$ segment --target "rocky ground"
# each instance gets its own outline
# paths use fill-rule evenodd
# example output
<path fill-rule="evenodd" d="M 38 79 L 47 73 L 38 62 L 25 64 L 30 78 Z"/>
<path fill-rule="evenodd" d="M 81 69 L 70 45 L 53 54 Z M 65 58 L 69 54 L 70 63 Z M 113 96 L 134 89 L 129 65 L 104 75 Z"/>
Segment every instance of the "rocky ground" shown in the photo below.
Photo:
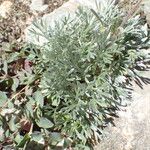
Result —
<path fill-rule="evenodd" d="M 140 88 L 137 84 L 133 83 L 133 87 L 132 100 L 131 105 L 129 106 L 123 111 L 118 112 L 118 114 L 119 118 L 115 120 L 115 126 L 111 127 L 106 128 L 106 134 L 101 142 L 97 147 L 96 150 L 150 150 L 150 84 L 143 84 L 143 88 Z M 149 78 L 150 76 L 150 70 L 145 72 L 144 71 L 144 76 Z"/>
<path fill-rule="evenodd" d="M 19 44 L 19 43 L 24 41 L 24 29 L 31 24 L 31 23 L 34 19 L 44 15 L 44 14 L 52 12 L 55 9 L 61 6 L 66 0 L 50 0 L 52 1 L 46 0 L 0 0 L 0 44 L 0 48 L 2 47 L 3 43 L 7 43 L 11 44 L 15 43 Z"/>

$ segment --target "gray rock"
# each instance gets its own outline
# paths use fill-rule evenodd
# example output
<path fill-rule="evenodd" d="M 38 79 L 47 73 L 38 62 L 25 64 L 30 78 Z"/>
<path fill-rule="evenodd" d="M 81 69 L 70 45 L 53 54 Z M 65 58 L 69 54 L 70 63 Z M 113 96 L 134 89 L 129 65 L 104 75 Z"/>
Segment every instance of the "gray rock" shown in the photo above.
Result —
<path fill-rule="evenodd" d="M 90 8 L 96 9 L 97 8 L 96 1 L 97 1 L 97 4 L 104 4 L 101 6 L 107 6 L 108 1 L 111 1 L 109 0 L 78 0 L 71 0 L 65 3 L 59 8 L 52 12 L 52 13 L 44 15 L 42 18 L 37 20 L 37 22 L 42 20 L 42 21 L 47 27 L 49 26 L 54 27 L 55 25 L 55 21 L 61 21 L 64 17 L 69 15 L 73 17 L 75 12 L 79 6 L 86 6 Z M 36 44 L 37 45 L 43 45 L 48 40 L 41 36 L 34 36 L 36 35 L 29 31 L 33 29 L 34 29 L 34 31 L 40 34 L 41 34 L 41 31 L 38 29 L 32 24 L 25 30 L 26 40 L 27 42 Z M 41 1 L 39 5 L 41 5 L 43 4 Z M 34 1 L 36 0 L 32 0 Z"/>
<path fill-rule="evenodd" d="M 48 5 L 45 5 L 44 0 L 32 0 L 31 4 L 30 5 L 30 9 L 34 11 L 40 11 L 41 12 L 47 9 L 48 7 Z"/>
<path fill-rule="evenodd" d="M 150 84 L 145 85 L 144 83 L 143 85 L 143 89 L 142 89 L 138 86 L 135 83 L 133 87 L 134 90 L 132 96 L 132 100 L 131 105 L 126 108 L 125 111 L 122 111 L 118 112 L 119 118 L 115 120 L 115 125 L 117 126 L 105 128 L 106 133 L 107 132 L 104 138 L 101 142 L 95 149 L 96 150 L 150 150 Z M 150 78 L 150 70 L 144 73 L 146 77 Z"/>
<path fill-rule="evenodd" d="M 146 16 L 147 21 L 150 26 L 150 0 L 143 0 L 143 9 Z"/>

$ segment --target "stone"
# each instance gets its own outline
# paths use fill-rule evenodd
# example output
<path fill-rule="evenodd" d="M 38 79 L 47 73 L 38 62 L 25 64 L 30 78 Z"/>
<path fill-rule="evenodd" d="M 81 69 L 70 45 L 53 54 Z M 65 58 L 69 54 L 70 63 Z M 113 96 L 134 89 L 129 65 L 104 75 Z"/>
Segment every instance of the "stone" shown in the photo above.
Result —
<path fill-rule="evenodd" d="M 147 22 L 150 26 L 150 0 L 143 0 L 143 10 L 146 16 Z"/>
<path fill-rule="evenodd" d="M 120 111 L 118 112 L 119 118 L 114 120 L 115 126 L 111 127 L 107 127 L 105 130 L 106 133 L 103 140 L 100 143 L 95 149 L 96 150 L 150 150 L 150 84 L 143 84 L 143 89 L 138 86 L 137 84 L 133 83 L 133 87 L 132 100 L 130 106 L 126 106 L 126 111 Z M 150 78 L 150 70 L 144 72 L 144 76 L 148 78 Z"/>
<path fill-rule="evenodd" d="M 143 11 L 145 16 L 146 16 L 147 22 L 150 26 L 150 0 L 116 0 L 119 4 L 119 5 L 125 9 L 125 12 L 130 13 L 131 12 L 132 14 L 132 8 L 134 11 L 134 6 L 135 8 L 137 4 L 140 4 L 140 8 L 139 6 L 137 7 L 138 11 L 137 12 L 142 10 Z"/>
<path fill-rule="evenodd" d="M 0 6 L 0 16 L 4 18 L 7 18 L 11 10 L 13 3 L 10 1 L 6 1 L 2 2 L 2 4 Z"/>
<path fill-rule="evenodd" d="M 33 11 L 37 11 L 41 12 L 47 9 L 48 7 L 49 6 L 44 3 L 44 0 L 32 0 L 32 1 L 30 5 L 30 9 Z"/>
<path fill-rule="evenodd" d="M 93 0 L 69 0 L 69 1 L 65 3 L 59 8 L 53 11 L 52 13 L 44 15 L 41 19 L 37 20 L 37 22 L 41 20 L 42 20 L 43 23 L 46 24 L 47 28 L 49 26 L 54 27 L 55 25 L 55 21 L 60 21 L 66 16 L 70 15 L 72 18 L 75 14 L 75 12 L 79 6 L 84 6 L 95 9 L 97 8 L 96 1 L 97 1 L 97 4 L 104 4 L 101 6 L 106 6 L 109 0 L 98 0 L 94 0 L 94 3 Z M 40 32 L 32 23 L 25 31 L 26 39 L 27 42 L 36 44 L 37 45 L 42 45 L 47 42 L 47 41 L 48 40 L 41 36 L 34 36 L 36 35 L 29 31 L 33 29 L 38 33 L 41 34 L 41 30 Z M 42 3 L 43 2 L 39 3 L 42 4 Z"/>

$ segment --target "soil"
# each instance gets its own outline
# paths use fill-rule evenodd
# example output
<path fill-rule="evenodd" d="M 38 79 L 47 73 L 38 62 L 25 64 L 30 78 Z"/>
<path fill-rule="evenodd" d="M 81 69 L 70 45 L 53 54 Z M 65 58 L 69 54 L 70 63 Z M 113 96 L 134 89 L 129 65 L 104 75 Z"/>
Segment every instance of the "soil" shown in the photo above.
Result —
<path fill-rule="evenodd" d="M 41 12 L 36 12 L 31 11 L 29 6 L 30 6 L 31 3 L 30 0 L 10 0 L 11 3 L 12 1 L 12 5 L 11 10 L 8 15 L 7 18 L 4 18 L 0 17 L 0 43 L 8 43 L 11 44 L 17 43 L 17 45 L 20 45 L 24 40 L 24 29 L 36 18 L 44 15 L 44 14 L 52 12 L 55 9 L 61 6 L 66 0 L 52 0 L 50 1 L 46 0 L 45 3 L 46 4 L 48 5 L 48 9 L 45 10 L 47 11 Z M 5 1 L 7 0 L 0 0 L 0 5 Z M 0 44 L 0 50 L 2 46 L 2 45 L 3 44 Z"/>

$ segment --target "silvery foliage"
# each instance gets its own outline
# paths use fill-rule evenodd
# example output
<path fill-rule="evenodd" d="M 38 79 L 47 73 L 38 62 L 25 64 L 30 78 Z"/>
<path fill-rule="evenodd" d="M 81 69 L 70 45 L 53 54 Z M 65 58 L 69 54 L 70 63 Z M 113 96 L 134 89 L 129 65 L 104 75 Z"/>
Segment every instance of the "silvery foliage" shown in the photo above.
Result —
<path fill-rule="evenodd" d="M 39 83 L 38 87 L 46 99 L 46 102 L 42 109 L 43 111 L 43 116 L 49 118 L 55 126 L 46 132 L 57 131 L 70 138 L 75 149 L 85 149 L 94 145 L 100 140 L 103 127 L 107 126 L 108 121 L 122 105 L 126 103 L 130 96 L 130 79 L 140 80 L 140 70 L 146 69 L 146 62 L 149 59 L 142 50 L 149 48 L 149 31 L 147 25 L 140 17 L 139 15 L 125 20 L 124 14 L 112 3 L 108 5 L 98 5 L 97 9 L 79 8 L 74 17 L 66 16 L 59 22 L 55 22 L 55 27 L 46 26 L 42 21 L 34 23 L 35 27 L 39 29 L 39 33 L 32 30 L 33 33 L 37 36 L 42 36 L 48 40 L 43 46 L 35 48 L 34 50 L 29 52 L 29 58 L 34 64 L 34 72 L 39 78 Z M 64 147 L 66 143 L 62 141 Z"/>

